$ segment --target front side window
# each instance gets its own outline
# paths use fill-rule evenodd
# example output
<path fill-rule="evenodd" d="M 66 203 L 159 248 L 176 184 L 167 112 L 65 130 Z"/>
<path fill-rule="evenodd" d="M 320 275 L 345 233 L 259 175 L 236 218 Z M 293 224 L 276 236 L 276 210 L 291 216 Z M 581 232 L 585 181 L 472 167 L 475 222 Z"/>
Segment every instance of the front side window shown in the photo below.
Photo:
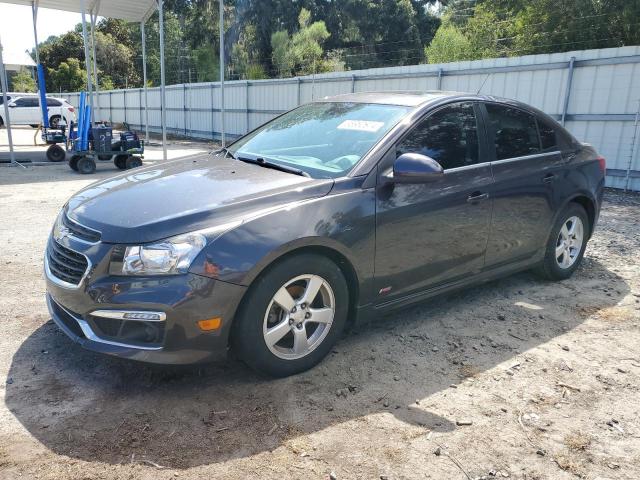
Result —
<path fill-rule="evenodd" d="M 502 105 L 490 104 L 486 104 L 490 126 L 490 138 L 492 137 L 496 151 L 496 159 L 499 160 L 535 154 L 540 152 L 540 145 L 535 117 L 528 113 L 518 109 Z"/>
<path fill-rule="evenodd" d="M 460 103 L 445 107 L 437 111 L 419 123 L 397 147 L 397 156 L 406 153 L 417 153 L 428 156 L 437 161 L 445 170 L 477 163 L 479 157 L 477 123 L 472 103 Z"/>
<path fill-rule="evenodd" d="M 408 106 L 341 102 L 319 102 L 304 105 L 275 119 L 231 145 L 228 150 L 237 158 L 256 160 L 260 158 L 288 167 L 299 169 L 315 178 L 337 178 L 348 173 L 372 147 L 412 109 Z"/>

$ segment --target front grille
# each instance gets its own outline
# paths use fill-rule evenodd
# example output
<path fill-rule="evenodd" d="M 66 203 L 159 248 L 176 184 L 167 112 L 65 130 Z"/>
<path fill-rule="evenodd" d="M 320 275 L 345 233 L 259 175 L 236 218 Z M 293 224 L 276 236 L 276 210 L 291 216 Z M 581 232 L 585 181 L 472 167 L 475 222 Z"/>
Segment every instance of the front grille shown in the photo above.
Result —
<path fill-rule="evenodd" d="M 54 276 L 63 281 L 74 285 L 78 285 L 82 279 L 88 267 L 88 260 L 84 255 L 69 249 L 59 244 L 55 240 L 51 239 L 47 249 L 47 256 L 49 269 Z"/>
<path fill-rule="evenodd" d="M 70 231 L 71 235 L 80 239 L 88 242 L 95 243 L 99 242 L 101 238 L 100 232 L 90 229 L 79 224 L 71 220 L 64 214 L 62 216 L 62 222 L 65 227 Z"/>

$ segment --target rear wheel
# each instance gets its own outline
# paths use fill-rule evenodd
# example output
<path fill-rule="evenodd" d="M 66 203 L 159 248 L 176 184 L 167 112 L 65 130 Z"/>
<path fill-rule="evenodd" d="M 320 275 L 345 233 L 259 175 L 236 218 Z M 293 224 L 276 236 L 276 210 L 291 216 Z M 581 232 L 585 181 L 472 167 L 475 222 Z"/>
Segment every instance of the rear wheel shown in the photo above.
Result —
<path fill-rule="evenodd" d="M 125 155 L 121 154 L 120 155 L 116 155 L 114 159 L 114 163 L 117 168 L 123 170 L 127 168 L 126 164 L 127 160 L 129 157 L 129 155 Z"/>
<path fill-rule="evenodd" d="M 77 171 L 78 171 L 78 161 L 83 157 L 80 155 L 73 155 L 69 160 L 69 165 L 72 170 Z"/>
<path fill-rule="evenodd" d="M 50 128 L 55 129 L 57 129 L 59 125 L 61 118 L 61 116 L 59 115 L 55 115 L 50 118 L 49 123 Z"/>
<path fill-rule="evenodd" d="M 544 260 L 535 270 L 542 277 L 551 280 L 562 280 L 570 277 L 578 267 L 583 257 L 590 231 L 588 217 L 584 208 L 576 203 L 570 203 L 558 217 L 547 243 Z"/>
<path fill-rule="evenodd" d="M 136 156 L 131 156 L 125 161 L 126 169 L 128 169 L 140 167 L 142 166 L 142 161 L 140 157 Z"/>
<path fill-rule="evenodd" d="M 52 144 L 47 150 L 46 155 L 49 161 L 54 162 L 59 162 L 64 160 L 66 156 L 65 150 L 60 146 L 56 144 Z"/>
<path fill-rule="evenodd" d="M 78 160 L 77 165 L 77 171 L 82 174 L 90 174 L 94 173 L 96 169 L 96 165 L 95 161 L 91 158 L 84 156 Z"/>
<path fill-rule="evenodd" d="M 349 299 L 347 284 L 339 267 L 329 259 L 318 255 L 304 254 L 290 257 L 275 265 L 255 281 L 249 290 L 237 317 L 232 336 L 232 345 L 242 359 L 251 367 L 274 376 L 286 376 L 304 371 L 314 366 L 324 358 L 341 335 L 347 319 Z"/>

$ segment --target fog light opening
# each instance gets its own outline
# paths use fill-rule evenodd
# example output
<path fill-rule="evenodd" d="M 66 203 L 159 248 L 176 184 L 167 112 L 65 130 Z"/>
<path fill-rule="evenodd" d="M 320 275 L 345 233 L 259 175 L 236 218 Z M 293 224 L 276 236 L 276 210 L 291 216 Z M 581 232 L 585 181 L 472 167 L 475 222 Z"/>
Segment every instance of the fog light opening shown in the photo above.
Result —
<path fill-rule="evenodd" d="M 203 331 L 213 331 L 219 329 L 221 325 L 222 321 L 222 317 L 214 317 L 216 318 L 207 319 L 198 321 L 197 323 L 199 327 Z"/>

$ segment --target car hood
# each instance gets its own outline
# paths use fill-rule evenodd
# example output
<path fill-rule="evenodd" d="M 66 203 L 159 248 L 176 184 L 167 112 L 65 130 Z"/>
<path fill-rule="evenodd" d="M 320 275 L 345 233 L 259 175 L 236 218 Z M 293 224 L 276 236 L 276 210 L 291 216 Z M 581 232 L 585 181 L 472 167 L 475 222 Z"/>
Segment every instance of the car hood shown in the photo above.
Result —
<path fill-rule="evenodd" d="M 226 158 L 221 155 L 204 154 L 153 166 L 131 170 L 124 174 L 93 184 L 74 195 L 69 201 L 67 207 L 67 217 L 81 224 L 101 232 L 102 241 L 112 243 L 141 243 L 154 241 L 182 233 L 213 227 L 247 218 L 269 209 L 328 194 L 334 184 L 332 179 L 313 179 Z"/>

